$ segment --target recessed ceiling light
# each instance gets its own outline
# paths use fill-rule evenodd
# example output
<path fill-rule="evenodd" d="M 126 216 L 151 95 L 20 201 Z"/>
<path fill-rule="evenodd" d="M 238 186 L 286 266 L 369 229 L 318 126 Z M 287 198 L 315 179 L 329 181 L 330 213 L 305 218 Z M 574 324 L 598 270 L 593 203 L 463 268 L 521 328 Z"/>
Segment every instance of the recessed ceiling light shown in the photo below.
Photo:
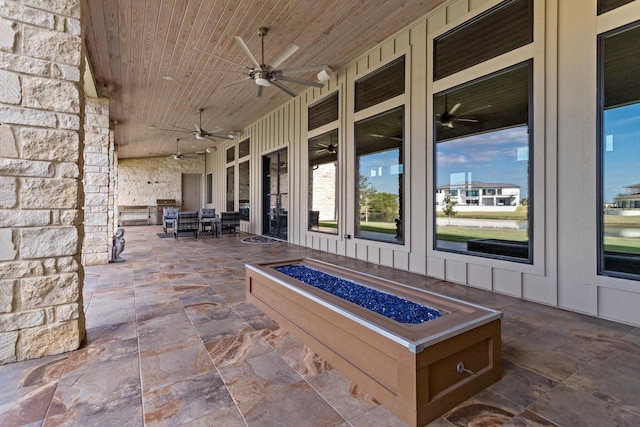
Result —
<path fill-rule="evenodd" d="M 168 81 L 170 81 L 174 79 L 174 78 L 175 77 L 168 75 L 166 75 L 161 78 Z"/>

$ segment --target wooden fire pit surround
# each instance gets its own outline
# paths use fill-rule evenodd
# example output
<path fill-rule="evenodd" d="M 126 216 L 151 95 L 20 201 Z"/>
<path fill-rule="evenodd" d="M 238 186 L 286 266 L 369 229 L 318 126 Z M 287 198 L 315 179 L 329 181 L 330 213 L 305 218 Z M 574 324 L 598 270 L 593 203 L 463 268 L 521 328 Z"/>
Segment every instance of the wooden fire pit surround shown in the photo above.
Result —
<path fill-rule="evenodd" d="M 411 426 L 425 425 L 501 378 L 501 312 L 482 307 L 308 258 L 246 265 L 246 299 L 259 308 Z M 292 265 L 301 265 L 438 310 L 441 317 L 418 324 L 401 323 L 279 272 L 274 268 Z"/>

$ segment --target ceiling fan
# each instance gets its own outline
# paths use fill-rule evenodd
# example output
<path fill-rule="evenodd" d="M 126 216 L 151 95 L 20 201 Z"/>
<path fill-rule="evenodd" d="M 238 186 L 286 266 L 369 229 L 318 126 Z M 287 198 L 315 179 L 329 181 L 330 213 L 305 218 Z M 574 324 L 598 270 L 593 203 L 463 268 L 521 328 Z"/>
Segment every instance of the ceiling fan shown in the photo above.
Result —
<path fill-rule="evenodd" d="M 324 81 L 328 80 L 330 69 L 329 65 L 315 65 L 285 69 L 280 69 L 279 66 L 289 58 L 294 53 L 300 48 L 294 44 L 289 45 L 279 56 L 272 60 L 270 64 L 265 64 L 264 53 L 264 38 L 268 33 L 268 28 L 264 27 L 260 27 L 258 33 L 261 40 L 261 62 L 259 62 L 249 49 L 242 38 L 238 36 L 234 36 L 235 41 L 251 62 L 251 66 L 246 66 L 194 47 L 194 49 L 218 59 L 222 60 L 244 69 L 245 70 L 235 72 L 245 74 L 246 78 L 221 86 L 226 87 L 250 80 L 254 81 L 258 88 L 257 96 L 261 98 L 264 87 L 275 86 L 293 97 L 298 94 L 286 86 L 281 81 L 302 84 L 320 88 L 324 87 L 324 83 L 301 79 L 289 76 L 291 74 L 319 71 Z M 203 70 L 210 72 L 234 72 L 226 70 Z"/>
<path fill-rule="evenodd" d="M 445 109 L 443 113 L 437 114 L 437 118 L 438 122 L 441 126 L 446 127 L 453 128 L 455 123 L 465 123 L 469 124 L 474 123 L 478 123 L 480 120 L 474 119 L 461 117 L 455 113 L 462 105 L 462 103 L 456 103 L 449 111 L 447 107 L 446 96 L 445 98 Z M 469 114 L 483 109 L 491 107 L 491 105 L 487 105 L 482 107 L 470 110 L 465 112 L 465 114 Z"/>
<path fill-rule="evenodd" d="M 157 130 L 177 132 L 190 133 L 192 134 L 194 138 L 199 140 L 206 139 L 215 140 L 215 138 L 232 140 L 235 136 L 233 134 L 229 134 L 212 132 L 205 131 L 202 127 L 202 113 L 205 109 L 201 108 L 197 111 L 199 111 L 199 124 L 194 124 L 194 128 L 196 128 L 192 130 L 187 128 L 180 127 L 175 125 L 171 125 L 176 129 L 157 129 Z"/>
<path fill-rule="evenodd" d="M 176 138 L 176 152 L 170 156 L 168 157 L 173 159 L 178 160 L 185 158 L 196 158 L 199 156 L 196 154 L 182 154 L 179 149 L 179 144 L 180 138 Z"/>
<path fill-rule="evenodd" d="M 329 153 L 336 154 L 338 145 L 339 144 L 331 142 L 327 145 L 319 143 L 317 145 L 321 148 L 319 148 L 314 151 L 326 151 Z"/>

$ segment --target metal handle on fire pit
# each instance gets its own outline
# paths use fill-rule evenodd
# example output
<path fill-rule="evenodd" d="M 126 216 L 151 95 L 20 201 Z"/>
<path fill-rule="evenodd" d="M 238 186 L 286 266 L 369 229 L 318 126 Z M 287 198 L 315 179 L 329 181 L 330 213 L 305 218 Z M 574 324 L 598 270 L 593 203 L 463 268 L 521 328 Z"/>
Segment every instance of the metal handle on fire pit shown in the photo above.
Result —
<path fill-rule="evenodd" d="M 458 362 L 458 363 L 456 366 L 456 371 L 461 374 L 465 372 L 473 375 L 477 375 L 477 373 L 465 368 L 465 366 L 463 362 Z"/>

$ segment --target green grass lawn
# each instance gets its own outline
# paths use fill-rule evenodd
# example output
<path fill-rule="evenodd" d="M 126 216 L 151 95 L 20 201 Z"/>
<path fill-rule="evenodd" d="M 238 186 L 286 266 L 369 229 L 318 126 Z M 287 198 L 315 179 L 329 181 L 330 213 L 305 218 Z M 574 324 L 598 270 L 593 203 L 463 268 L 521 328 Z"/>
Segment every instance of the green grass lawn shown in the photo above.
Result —
<path fill-rule="evenodd" d="M 636 254 L 640 254 L 640 239 L 636 238 L 610 237 L 605 237 L 604 242 L 605 250 L 608 251 L 620 252 Z"/>
<path fill-rule="evenodd" d="M 487 219 L 514 220 L 526 221 L 528 218 L 528 206 L 518 206 L 515 211 L 511 212 L 458 212 L 453 218 L 464 218 Z M 446 217 L 441 211 L 437 211 L 437 217 Z"/>
<path fill-rule="evenodd" d="M 619 225 L 623 226 L 636 227 L 640 228 L 640 216 L 632 216 L 610 215 L 604 215 L 604 225 Z"/>
<path fill-rule="evenodd" d="M 436 237 L 438 240 L 442 240 L 460 242 L 464 242 L 475 239 L 496 239 L 514 241 L 528 241 L 527 230 L 515 229 L 487 228 L 452 226 L 438 226 Z"/>
<path fill-rule="evenodd" d="M 464 242 L 474 239 L 496 239 L 512 241 L 528 241 L 528 230 L 453 226 L 437 226 L 436 239 L 457 242 Z M 605 250 L 627 253 L 640 254 L 640 239 L 634 238 L 612 237 L 605 237 Z M 376 232 L 390 234 L 395 234 L 396 230 L 395 223 L 379 222 L 361 222 L 360 227 L 362 231 Z M 632 226 L 637 225 L 640 229 L 640 217 L 624 217 L 607 215 L 604 222 L 608 225 L 621 225 Z M 482 216 L 482 218 L 507 219 L 518 220 L 516 219 L 526 220 L 526 206 L 519 212 L 505 212 L 497 214 L 507 214 L 500 218 L 496 217 L 494 212 L 489 216 Z M 337 228 L 337 222 L 322 222 L 318 225 L 324 227 Z M 464 214 L 473 214 L 477 216 L 463 216 L 459 213 L 457 217 L 472 218 L 470 217 L 481 218 L 476 214 L 489 214 L 487 213 L 476 212 Z M 522 210 L 525 210 L 524 216 Z"/>
<path fill-rule="evenodd" d="M 396 227 L 395 223 L 379 222 L 360 222 L 360 229 L 363 231 L 384 233 L 387 234 L 396 234 Z M 320 221 L 318 225 L 322 227 L 333 228 L 337 228 L 337 222 Z"/>

